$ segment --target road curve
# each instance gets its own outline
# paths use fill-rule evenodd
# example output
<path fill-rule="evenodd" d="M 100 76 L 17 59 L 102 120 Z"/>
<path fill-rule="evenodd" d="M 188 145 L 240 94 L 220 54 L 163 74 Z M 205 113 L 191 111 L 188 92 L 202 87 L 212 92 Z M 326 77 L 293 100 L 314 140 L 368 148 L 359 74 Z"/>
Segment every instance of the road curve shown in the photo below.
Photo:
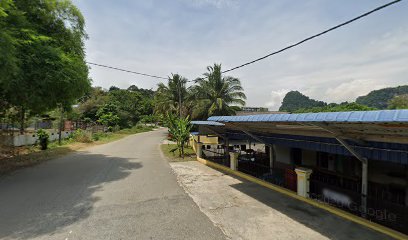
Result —
<path fill-rule="evenodd" d="M 159 153 L 159 145 L 165 134 L 164 129 L 130 136 L 115 142 L 86 149 L 45 163 L 32 168 L 21 170 L 0 179 L 0 239 L 225 239 L 220 229 L 214 226 L 210 220 L 203 214 L 178 184 L 168 164 Z"/>

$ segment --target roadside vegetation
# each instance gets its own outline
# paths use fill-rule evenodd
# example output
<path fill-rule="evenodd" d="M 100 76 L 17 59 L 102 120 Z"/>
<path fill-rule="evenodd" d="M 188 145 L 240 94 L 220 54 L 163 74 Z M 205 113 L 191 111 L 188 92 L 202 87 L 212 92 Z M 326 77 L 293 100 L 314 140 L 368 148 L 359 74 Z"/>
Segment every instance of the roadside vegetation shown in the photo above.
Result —
<path fill-rule="evenodd" d="M 186 146 L 184 150 L 184 158 L 179 156 L 178 153 L 177 153 L 172 150 L 178 146 L 175 144 L 163 144 L 159 147 L 161 147 L 161 150 L 167 159 L 171 162 L 176 162 L 191 161 L 195 161 L 196 159 L 196 155 L 194 151 L 191 146 Z"/>
<path fill-rule="evenodd" d="M 61 144 L 54 142 L 49 143 L 48 147 L 44 152 L 40 143 L 38 145 L 21 147 L 8 148 L 9 153 L 7 157 L 0 158 L 0 176 L 14 171 L 23 168 L 32 166 L 67 154 L 74 151 L 85 148 L 118 140 L 129 135 L 150 131 L 154 129 L 154 126 L 138 125 L 129 129 L 123 129 L 117 132 L 99 133 L 90 134 L 84 131 L 80 130 L 75 131 L 68 139 L 64 139 Z"/>
<path fill-rule="evenodd" d="M 91 85 L 92 81 L 89 77 L 89 68 L 85 59 L 85 42 L 88 36 L 85 30 L 85 20 L 80 11 L 70 0 L 1 0 L 0 5 L 0 82 L 0 133 L 4 136 L 14 136 L 23 135 L 37 137 L 37 144 L 33 146 L 13 147 L 1 143 L 0 173 L 9 172 L 22 167 L 30 166 L 77 149 L 95 144 L 103 143 L 119 139 L 127 135 L 152 130 L 151 126 L 164 125 L 169 126 L 169 137 L 177 143 L 167 146 L 168 152 L 182 159 L 188 159 L 193 151 L 187 145 L 191 128 L 191 120 L 204 119 L 213 115 L 234 115 L 245 103 L 246 98 L 238 78 L 222 75 L 221 64 L 215 64 L 207 67 L 203 77 L 189 80 L 179 74 L 170 74 L 167 83 L 159 83 L 156 90 L 139 88 L 133 84 L 125 89 L 113 86 L 107 89 Z M 57 129 L 60 137 L 57 141 L 50 141 L 50 134 L 54 136 Z M 71 132 L 68 138 L 62 139 L 62 132 Z"/>

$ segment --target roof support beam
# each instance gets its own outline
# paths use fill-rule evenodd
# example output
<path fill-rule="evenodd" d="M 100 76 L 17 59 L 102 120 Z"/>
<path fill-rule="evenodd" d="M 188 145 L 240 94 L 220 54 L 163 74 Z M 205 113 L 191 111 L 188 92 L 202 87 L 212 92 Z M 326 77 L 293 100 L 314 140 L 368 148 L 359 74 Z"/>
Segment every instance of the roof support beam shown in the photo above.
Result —
<path fill-rule="evenodd" d="M 354 156 L 362 163 L 361 189 L 361 204 L 363 209 L 362 214 L 363 218 L 365 215 L 367 207 L 367 199 L 368 171 L 368 160 L 367 158 L 363 156 L 358 152 L 342 138 L 342 133 L 328 127 L 327 124 L 315 124 L 315 126 L 318 126 L 327 131 L 332 133 L 334 138 L 344 147 Z M 354 139 L 349 139 L 356 142 L 360 142 L 360 143 L 365 145 L 365 142 L 360 140 Z"/>
<path fill-rule="evenodd" d="M 224 154 L 228 159 L 229 155 L 229 140 L 227 136 L 219 133 L 215 130 L 208 126 L 201 126 L 203 127 L 214 133 L 214 134 L 220 138 L 222 138 L 224 141 L 225 148 L 224 150 Z"/>
<path fill-rule="evenodd" d="M 307 124 L 309 125 L 319 127 L 324 130 L 332 134 L 334 138 L 339 139 L 337 138 L 344 139 L 349 139 L 361 145 L 366 146 L 367 144 L 364 140 L 353 137 L 350 136 L 344 133 L 340 130 L 329 126 L 328 125 L 327 123 L 316 123 L 312 124 Z"/>
<path fill-rule="evenodd" d="M 339 142 L 351 153 L 359 160 L 361 161 L 362 165 L 362 170 L 361 189 L 361 201 L 363 209 L 362 214 L 363 218 L 365 215 L 367 207 L 367 195 L 368 175 L 368 162 L 367 158 L 363 157 L 359 153 L 355 151 L 353 147 L 348 144 L 347 142 L 340 138 L 335 139 Z"/>
<path fill-rule="evenodd" d="M 233 127 L 243 132 L 257 141 L 263 144 L 268 147 L 269 147 L 269 151 L 270 169 L 271 172 L 273 168 L 276 156 L 275 148 L 274 148 L 273 144 L 270 144 L 266 142 L 260 138 L 253 134 L 248 131 L 247 131 L 240 127 L 230 123 Z"/>
<path fill-rule="evenodd" d="M 229 124 L 238 130 L 243 132 L 255 140 L 259 142 L 268 146 L 272 145 L 268 143 L 267 143 L 263 140 L 255 135 L 244 129 L 240 127 L 235 124 L 229 123 Z"/>
<path fill-rule="evenodd" d="M 201 126 L 207 129 L 213 133 L 215 134 L 213 135 L 217 135 L 216 136 L 221 138 L 224 139 L 227 137 L 219 133 L 210 127 L 206 126 Z"/>

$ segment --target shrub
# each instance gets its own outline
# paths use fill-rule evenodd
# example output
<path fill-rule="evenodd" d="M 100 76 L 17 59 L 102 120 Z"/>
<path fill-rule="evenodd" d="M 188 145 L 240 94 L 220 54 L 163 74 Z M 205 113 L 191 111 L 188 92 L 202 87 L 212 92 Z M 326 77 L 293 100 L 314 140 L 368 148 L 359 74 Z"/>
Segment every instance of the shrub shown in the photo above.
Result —
<path fill-rule="evenodd" d="M 93 141 L 98 141 L 102 138 L 106 137 L 107 135 L 106 133 L 102 132 L 96 132 L 98 133 L 94 133 L 92 136 Z"/>
<path fill-rule="evenodd" d="M 38 131 L 37 129 L 37 134 L 38 138 L 41 148 L 41 150 L 46 150 L 48 146 L 49 139 L 49 135 L 45 130 L 41 129 L 39 129 Z"/>
<path fill-rule="evenodd" d="M 87 132 L 82 130 L 83 129 L 78 129 L 71 133 L 71 134 L 70 138 L 77 142 L 88 143 L 92 142 L 92 140 L 90 136 Z"/>

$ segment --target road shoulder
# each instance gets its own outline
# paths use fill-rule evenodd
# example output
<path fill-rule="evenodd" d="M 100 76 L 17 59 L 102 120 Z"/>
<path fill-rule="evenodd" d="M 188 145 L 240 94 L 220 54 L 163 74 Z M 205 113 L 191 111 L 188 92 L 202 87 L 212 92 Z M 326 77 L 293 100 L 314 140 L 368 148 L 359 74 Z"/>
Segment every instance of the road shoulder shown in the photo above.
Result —
<path fill-rule="evenodd" d="M 224 174 L 197 162 L 178 162 L 170 164 L 177 177 L 179 183 L 204 213 L 231 239 L 347 239 L 386 239 L 386 236 L 333 215 L 325 211 L 244 180 Z"/>

